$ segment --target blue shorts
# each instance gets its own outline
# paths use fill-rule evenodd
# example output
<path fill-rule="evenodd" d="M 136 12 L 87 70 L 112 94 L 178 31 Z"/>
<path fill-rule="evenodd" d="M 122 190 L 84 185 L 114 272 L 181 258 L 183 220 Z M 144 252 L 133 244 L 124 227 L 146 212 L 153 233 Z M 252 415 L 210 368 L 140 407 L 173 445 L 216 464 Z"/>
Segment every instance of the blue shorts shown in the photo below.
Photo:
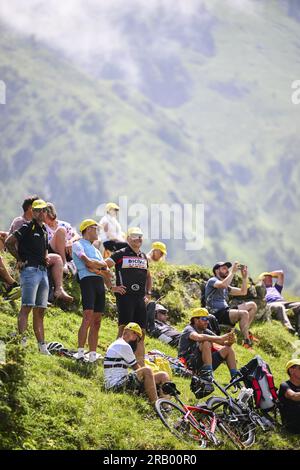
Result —
<path fill-rule="evenodd" d="M 29 266 L 22 269 L 20 276 L 20 283 L 22 291 L 22 306 L 26 306 L 43 308 L 47 308 L 48 295 L 49 291 L 49 285 L 46 267 L 33 267 Z"/>

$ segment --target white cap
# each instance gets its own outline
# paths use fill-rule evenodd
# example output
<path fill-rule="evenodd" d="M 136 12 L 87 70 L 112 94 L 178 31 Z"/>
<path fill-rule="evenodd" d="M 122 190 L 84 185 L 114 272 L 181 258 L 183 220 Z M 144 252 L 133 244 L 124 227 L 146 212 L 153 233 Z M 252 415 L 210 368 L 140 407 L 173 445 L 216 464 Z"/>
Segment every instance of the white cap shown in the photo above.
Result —
<path fill-rule="evenodd" d="M 155 307 L 155 311 L 160 311 L 158 310 L 167 311 L 165 312 L 169 311 L 162 305 L 157 303 Z"/>

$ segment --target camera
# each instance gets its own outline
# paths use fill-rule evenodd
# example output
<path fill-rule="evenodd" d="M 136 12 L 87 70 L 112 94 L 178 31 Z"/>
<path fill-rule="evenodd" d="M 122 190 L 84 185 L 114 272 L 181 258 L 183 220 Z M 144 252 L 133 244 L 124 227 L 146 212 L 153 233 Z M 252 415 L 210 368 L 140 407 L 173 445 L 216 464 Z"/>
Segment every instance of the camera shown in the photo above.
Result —
<path fill-rule="evenodd" d="M 239 264 L 238 267 L 238 269 L 242 270 L 241 271 L 245 269 L 246 266 L 243 264 Z"/>

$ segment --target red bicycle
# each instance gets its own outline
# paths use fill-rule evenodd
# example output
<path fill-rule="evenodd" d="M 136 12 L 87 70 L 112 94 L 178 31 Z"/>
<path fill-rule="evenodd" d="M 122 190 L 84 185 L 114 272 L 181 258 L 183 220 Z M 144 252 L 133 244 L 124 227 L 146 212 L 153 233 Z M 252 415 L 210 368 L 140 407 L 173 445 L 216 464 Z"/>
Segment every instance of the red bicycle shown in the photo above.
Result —
<path fill-rule="evenodd" d="M 190 440 L 197 441 L 201 447 L 205 447 L 209 443 L 218 446 L 222 444 L 221 435 L 218 425 L 218 418 L 215 413 L 204 404 L 200 404 L 192 406 L 184 404 L 179 397 L 180 392 L 176 388 L 175 384 L 169 383 L 163 388 L 164 393 L 169 394 L 175 397 L 177 403 L 168 399 L 161 398 L 156 401 L 155 407 L 158 414 L 164 425 L 178 438 L 185 441 Z"/>

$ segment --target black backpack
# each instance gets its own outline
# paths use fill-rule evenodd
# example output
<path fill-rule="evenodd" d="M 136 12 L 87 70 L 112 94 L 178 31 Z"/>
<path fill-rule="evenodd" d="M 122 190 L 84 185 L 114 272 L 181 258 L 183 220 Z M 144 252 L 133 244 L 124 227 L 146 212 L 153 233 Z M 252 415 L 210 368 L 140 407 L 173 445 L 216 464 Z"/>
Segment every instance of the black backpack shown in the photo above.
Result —
<path fill-rule="evenodd" d="M 261 409 L 268 410 L 273 408 L 278 401 L 278 397 L 274 383 L 274 379 L 269 366 L 258 354 L 248 363 L 240 369 L 240 373 L 243 375 L 243 379 L 245 386 L 254 390 L 254 395 L 255 403 L 256 407 Z"/>

